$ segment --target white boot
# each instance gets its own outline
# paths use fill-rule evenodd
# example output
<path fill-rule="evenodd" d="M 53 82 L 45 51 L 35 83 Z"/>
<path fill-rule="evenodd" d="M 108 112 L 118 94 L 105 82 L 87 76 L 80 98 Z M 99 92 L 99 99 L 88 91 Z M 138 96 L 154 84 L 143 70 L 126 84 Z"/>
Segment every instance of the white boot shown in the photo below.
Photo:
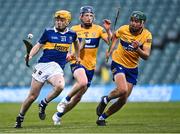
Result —
<path fill-rule="evenodd" d="M 57 111 L 61 113 L 63 113 L 65 108 L 68 103 L 68 102 L 64 97 L 59 104 L 57 106 Z"/>
<path fill-rule="evenodd" d="M 55 115 L 52 116 L 52 119 L 54 123 L 54 125 L 60 125 L 61 123 L 60 124 L 61 118 L 57 116 L 57 112 L 53 114 Z"/>

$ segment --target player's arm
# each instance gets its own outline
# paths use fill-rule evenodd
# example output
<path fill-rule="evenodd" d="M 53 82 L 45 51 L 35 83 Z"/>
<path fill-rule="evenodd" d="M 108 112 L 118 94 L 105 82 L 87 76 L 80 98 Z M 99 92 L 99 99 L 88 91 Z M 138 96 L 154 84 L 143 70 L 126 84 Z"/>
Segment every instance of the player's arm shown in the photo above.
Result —
<path fill-rule="evenodd" d="M 139 55 L 142 59 L 147 60 L 150 55 L 151 48 L 147 46 L 143 46 L 142 50 L 140 47 L 136 50 Z"/>
<path fill-rule="evenodd" d="M 111 43 L 112 36 L 111 25 L 111 21 L 107 19 L 104 19 L 103 22 L 104 29 L 105 29 L 108 36 L 102 36 L 102 38 L 109 46 Z"/>
<path fill-rule="evenodd" d="M 109 49 L 109 50 L 106 51 L 106 59 L 108 59 L 111 55 L 114 50 L 116 43 L 118 40 L 118 36 L 117 38 L 115 34 L 113 34 L 112 39 L 112 44 Z"/>
<path fill-rule="evenodd" d="M 135 50 L 139 55 L 142 59 L 147 60 L 150 55 L 151 49 L 150 45 L 144 45 L 146 44 L 141 45 L 138 41 L 133 41 L 132 44 Z"/>
<path fill-rule="evenodd" d="M 74 41 L 74 46 L 76 59 L 79 64 L 80 60 L 80 47 L 78 39 Z"/>
<path fill-rule="evenodd" d="M 81 42 L 79 44 L 80 47 L 78 48 L 81 50 L 84 48 L 86 43 L 85 38 L 82 38 Z"/>
<path fill-rule="evenodd" d="M 153 35 L 149 34 L 146 39 L 144 43 L 142 44 L 141 44 L 137 41 L 133 41 L 132 44 L 135 50 L 139 55 L 142 59 L 147 60 L 150 55 L 151 49 L 152 40 L 152 36 Z"/>
<path fill-rule="evenodd" d="M 38 53 L 40 49 L 42 46 L 42 44 L 38 43 L 34 45 L 30 52 L 29 56 L 29 60 Z"/>

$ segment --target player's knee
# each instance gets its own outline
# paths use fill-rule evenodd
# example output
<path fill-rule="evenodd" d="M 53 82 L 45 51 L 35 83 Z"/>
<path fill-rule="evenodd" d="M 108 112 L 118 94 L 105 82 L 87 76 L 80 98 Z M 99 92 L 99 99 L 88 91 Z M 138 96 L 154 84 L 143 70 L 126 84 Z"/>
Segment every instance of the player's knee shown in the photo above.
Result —
<path fill-rule="evenodd" d="M 83 89 L 87 87 L 88 81 L 86 80 L 81 80 L 79 83 L 78 81 L 80 88 L 84 88 Z"/>
<path fill-rule="evenodd" d="M 128 93 L 128 89 L 124 88 L 124 89 L 117 88 L 117 93 L 118 91 L 119 96 L 121 96 L 121 98 L 126 98 L 126 97 Z"/>
<path fill-rule="evenodd" d="M 55 86 L 56 93 L 57 91 L 58 93 L 62 91 L 64 88 L 65 84 L 61 83 L 57 84 Z"/>

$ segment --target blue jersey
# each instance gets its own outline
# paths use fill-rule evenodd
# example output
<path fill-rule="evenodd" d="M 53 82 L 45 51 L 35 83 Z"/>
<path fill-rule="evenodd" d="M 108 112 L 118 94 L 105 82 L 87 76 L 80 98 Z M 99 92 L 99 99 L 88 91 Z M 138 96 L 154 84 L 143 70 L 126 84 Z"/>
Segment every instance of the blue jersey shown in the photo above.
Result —
<path fill-rule="evenodd" d="M 52 61 L 56 62 L 60 65 L 62 69 L 64 69 L 66 62 L 66 57 L 72 43 L 74 43 L 77 39 L 77 34 L 75 32 L 68 29 L 67 30 L 67 31 L 62 33 L 57 31 L 55 28 L 48 28 L 50 29 L 45 29 L 45 30 L 38 42 L 43 45 L 43 54 L 40 58 L 38 62 L 41 63 L 52 62 Z"/>

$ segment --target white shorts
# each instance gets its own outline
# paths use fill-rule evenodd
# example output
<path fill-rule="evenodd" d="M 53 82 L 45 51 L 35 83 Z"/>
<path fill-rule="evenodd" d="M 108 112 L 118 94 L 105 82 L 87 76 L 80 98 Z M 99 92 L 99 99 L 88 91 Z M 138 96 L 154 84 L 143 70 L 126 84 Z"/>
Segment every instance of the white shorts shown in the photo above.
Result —
<path fill-rule="evenodd" d="M 35 65 L 32 75 L 32 77 L 38 81 L 43 83 L 51 77 L 55 75 L 59 74 L 63 76 L 64 74 L 62 69 L 58 63 L 54 62 L 50 62 L 46 63 L 39 63 L 36 65 Z"/>

